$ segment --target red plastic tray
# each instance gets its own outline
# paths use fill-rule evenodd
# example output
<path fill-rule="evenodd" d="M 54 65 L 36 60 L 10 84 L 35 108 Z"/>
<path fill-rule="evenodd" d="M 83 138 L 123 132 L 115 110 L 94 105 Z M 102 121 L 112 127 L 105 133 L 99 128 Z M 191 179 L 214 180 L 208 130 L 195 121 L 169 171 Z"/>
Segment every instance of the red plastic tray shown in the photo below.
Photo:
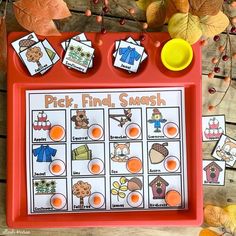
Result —
<path fill-rule="evenodd" d="M 114 49 L 114 44 L 116 40 L 125 39 L 131 35 L 135 40 L 139 38 L 139 33 L 108 33 L 104 35 L 97 33 L 86 33 L 87 38 L 92 41 L 95 48 L 95 56 L 94 67 L 84 74 L 77 71 L 67 69 L 60 61 L 43 76 L 40 75 L 31 77 L 26 69 L 13 49 L 10 43 L 28 34 L 23 32 L 10 33 L 8 40 L 8 110 L 7 127 L 8 133 L 7 154 L 8 158 L 7 163 L 7 223 L 9 227 L 21 228 L 42 227 L 122 226 L 143 226 L 170 225 L 174 226 L 191 225 L 200 225 L 202 221 L 203 202 L 202 183 L 201 128 L 201 51 L 200 43 L 193 44 L 194 58 L 190 66 L 186 69 L 180 72 L 172 72 L 166 69 L 162 64 L 160 60 L 160 55 L 161 49 L 164 44 L 169 38 L 168 33 L 150 33 L 142 43 L 148 55 L 148 59 L 142 64 L 137 73 L 131 73 L 131 74 L 114 67 L 112 53 Z M 38 215 L 27 215 L 27 208 L 26 181 L 26 110 L 25 91 L 36 89 L 64 89 L 99 88 L 124 88 L 147 87 L 175 87 L 183 86 L 185 89 L 185 95 L 187 155 L 188 192 L 189 210 L 159 211 L 126 212 L 88 213 L 77 213 Z M 64 40 L 78 34 L 76 31 L 72 33 L 64 33 L 59 37 L 46 37 L 62 58 L 63 56 L 63 50 L 60 43 Z M 155 48 L 153 41 L 158 40 L 161 42 L 161 47 Z M 104 42 L 100 47 L 96 43 L 100 38 Z"/>

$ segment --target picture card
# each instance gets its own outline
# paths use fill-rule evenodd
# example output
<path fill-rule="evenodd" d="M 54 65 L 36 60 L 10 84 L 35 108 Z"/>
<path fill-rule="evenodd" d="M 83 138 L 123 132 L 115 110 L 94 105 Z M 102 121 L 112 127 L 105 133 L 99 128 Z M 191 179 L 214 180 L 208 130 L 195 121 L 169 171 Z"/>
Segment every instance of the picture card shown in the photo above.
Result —
<path fill-rule="evenodd" d="M 118 49 L 118 51 L 115 58 L 114 65 L 114 66 L 122 69 L 127 70 L 131 72 L 137 72 L 138 69 L 141 62 L 142 56 L 144 51 L 144 47 L 137 45 L 121 40 Z"/>
<path fill-rule="evenodd" d="M 126 41 L 137 45 L 141 45 L 141 42 L 140 41 L 136 41 L 131 37 L 129 37 Z M 119 47 L 120 41 L 116 41 L 115 44 L 115 50 L 116 50 L 113 54 L 114 57 L 116 57 L 118 50 L 117 50 Z M 143 62 L 147 57 L 147 53 L 145 53 L 145 50 L 142 56 L 141 62 Z"/>
<path fill-rule="evenodd" d="M 53 64 L 56 64 L 60 59 L 59 55 L 57 53 L 48 41 L 49 40 L 44 39 L 46 40 L 42 41 L 42 43 L 44 46 L 49 56 L 52 61 Z M 42 71 L 39 73 L 43 74 L 51 68 L 53 66 L 51 66 Z"/>
<path fill-rule="evenodd" d="M 224 185 L 225 181 L 225 165 L 226 167 L 225 161 L 219 161 L 207 160 L 203 160 L 203 185 L 216 185 L 220 186 Z"/>
<path fill-rule="evenodd" d="M 94 49 L 93 48 L 86 45 L 73 39 L 71 39 L 63 61 L 63 64 L 67 66 L 75 69 L 80 71 L 84 73 L 86 73 L 88 68 L 89 68 L 89 63 L 90 65 L 94 53 Z"/>
<path fill-rule="evenodd" d="M 53 64 L 42 42 L 39 42 L 35 44 L 23 51 L 19 54 L 26 66 L 29 72 L 32 76 L 44 70 L 49 67 Z"/>
<path fill-rule="evenodd" d="M 30 47 L 38 42 L 39 42 L 39 40 L 34 32 L 32 33 L 31 33 L 13 42 L 12 41 L 12 45 L 17 54 L 18 54 L 26 49 Z"/>
<path fill-rule="evenodd" d="M 216 115 L 214 116 L 203 116 L 202 119 L 202 137 L 203 141 L 212 141 L 219 140 L 222 134 L 225 134 L 226 129 L 225 122 L 225 116 L 223 115 Z"/>
<path fill-rule="evenodd" d="M 87 39 L 84 33 L 80 33 L 82 34 L 79 34 L 71 38 L 77 41 L 87 41 Z M 61 45 L 65 51 L 66 51 L 70 41 L 70 39 L 66 39 L 68 40 L 62 42 Z M 91 46 L 90 44 L 89 46 Z"/>
<path fill-rule="evenodd" d="M 236 159 L 236 141 L 233 139 L 223 134 L 217 143 L 213 151 L 213 152 L 212 156 L 217 159 L 220 160 L 222 160 L 226 162 L 226 166 L 230 166 L 230 167 L 234 166 Z"/>

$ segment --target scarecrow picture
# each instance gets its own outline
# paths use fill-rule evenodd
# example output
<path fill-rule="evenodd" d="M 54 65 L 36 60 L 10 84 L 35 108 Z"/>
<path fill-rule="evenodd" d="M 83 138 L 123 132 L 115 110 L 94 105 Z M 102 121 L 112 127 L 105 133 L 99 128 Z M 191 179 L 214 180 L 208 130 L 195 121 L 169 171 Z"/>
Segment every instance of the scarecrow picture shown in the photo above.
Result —
<path fill-rule="evenodd" d="M 154 132 L 161 132 L 161 123 L 164 123 L 168 120 L 164 119 L 163 118 L 163 117 L 160 111 L 158 110 L 160 109 L 154 108 L 153 111 L 151 118 L 151 119 L 148 120 L 148 123 L 154 124 L 154 128 L 155 128 Z"/>

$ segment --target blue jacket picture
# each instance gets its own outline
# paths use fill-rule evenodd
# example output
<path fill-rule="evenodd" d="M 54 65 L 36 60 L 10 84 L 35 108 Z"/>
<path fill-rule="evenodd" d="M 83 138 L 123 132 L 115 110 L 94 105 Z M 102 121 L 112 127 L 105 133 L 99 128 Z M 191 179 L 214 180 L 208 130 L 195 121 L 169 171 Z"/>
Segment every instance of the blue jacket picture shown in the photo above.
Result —
<path fill-rule="evenodd" d="M 141 55 L 137 52 L 135 48 L 131 48 L 129 45 L 127 48 L 119 48 L 119 55 L 122 55 L 120 61 L 121 61 L 128 64 L 133 65 L 134 65 L 134 61 L 138 61 L 140 59 Z"/>
<path fill-rule="evenodd" d="M 33 155 L 37 157 L 37 162 L 52 162 L 52 157 L 56 156 L 57 150 L 50 147 L 48 146 L 50 145 L 41 145 L 41 146 L 35 149 L 33 149 Z"/>

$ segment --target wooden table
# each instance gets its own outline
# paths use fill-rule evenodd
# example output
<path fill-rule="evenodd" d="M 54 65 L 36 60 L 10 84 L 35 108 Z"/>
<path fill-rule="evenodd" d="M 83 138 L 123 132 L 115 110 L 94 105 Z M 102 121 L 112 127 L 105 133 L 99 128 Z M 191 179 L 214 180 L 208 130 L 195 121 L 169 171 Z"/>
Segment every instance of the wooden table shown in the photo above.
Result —
<path fill-rule="evenodd" d="M 13 235 L 23 234 L 38 235 L 50 235 L 54 234 L 59 235 L 97 235 L 133 235 L 160 235 L 165 236 L 169 235 L 173 236 L 182 235 L 197 235 L 202 227 L 170 228 L 163 227 L 141 228 L 91 228 L 69 229 L 44 229 L 22 230 L 19 232 L 7 228 L 5 220 L 5 209 L 6 169 L 6 111 L 7 107 L 6 102 L 6 97 L 7 93 L 6 86 L 6 75 L 0 74 L 0 138 L 0 217 L 0 235 L 10 234 Z M 223 69 L 218 78 L 208 79 L 207 75 L 212 68 L 211 59 L 216 53 L 216 45 L 211 39 L 208 45 L 203 48 L 202 67 L 202 78 L 203 84 L 202 88 L 203 98 L 203 115 L 210 115 L 207 108 L 209 103 L 213 102 L 215 103 L 221 98 L 222 94 L 218 93 L 211 95 L 207 91 L 209 86 L 213 86 L 217 89 L 223 90 L 226 85 L 222 79 L 227 73 L 227 68 L 221 65 Z M 81 32 L 92 31 L 100 31 L 100 25 L 95 23 L 95 16 L 85 17 L 83 12 L 87 9 L 86 0 L 66 0 L 67 4 L 71 11 L 72 17 L 59 23 L 59 27 L 61 31 L 77 31 Z M 225 186 L 204 186 L 204 203 L 224 206 L 228 204 L 236 203 L 236 165 L 234 169 L 226 169 L 226 175 Z M 236 138 L 236 108 L 235 104 L 236 98 L 236 89 L 231 87 L 223 102 L 212 114 L 225 114 L 227 134 L 231 137 Z M 121 26 L 117 21 L 122 17 L 127 16 L 122 9 L 115 7 L 112 11 L 112 15 L 108 13 L 105 19 L 105 24 L 108 31 L 138 31 L 137 23 L 131 19 L 127 20 L 125 25 Z M 13 13 L 11 4 L 8 5 L 7 26 L 8 32 L 15 31 L 24 31 L 17 23 Z M 211 152 L 216 142 L 203 143 L 203 159 L 212 159 Z M 119 2 L 127 7 L 136 6 L 133 1 L 120 0 Z M 141 11 L 137 11 L 137 19 L 141 21 L 145 21 L 145 14 Z M 236 53 L 236 36 L 231 35 L 231 40 Z M 100 13 L 99 9 L 96 7 L 91 9 L 95 15 Z M 236 78 L 236 70 L 234 70 L 233 77 Z M 221 34 L 222 39 L 227 35 Z M 236 67 L 236 59 L 233 66 Z M 234 87 L 236 87 L 236 83 L 233 82 Z"/>

